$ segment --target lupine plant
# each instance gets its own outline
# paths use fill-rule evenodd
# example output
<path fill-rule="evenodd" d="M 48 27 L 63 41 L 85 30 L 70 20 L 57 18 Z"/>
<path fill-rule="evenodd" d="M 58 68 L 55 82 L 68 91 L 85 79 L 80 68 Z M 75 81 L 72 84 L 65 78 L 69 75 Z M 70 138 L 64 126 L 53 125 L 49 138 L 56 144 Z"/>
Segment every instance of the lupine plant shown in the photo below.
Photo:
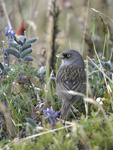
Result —
<path fill-rule="evenodd" d="M 111 68 L 111 64 L 110 60 L 107 62 L 103 61 L 105 60 L 105 58 L 101 58 L 99 62 L 99 59 L 96 64 L 98 66 L 96 66 L 90 61 L 88 62 L 89 72 L 89 81 L 91 85 L 92 91 L 95 98 L 99 97 L 98 96 L 102 97 L 105 95 L 103 94 L 107 92 L 107 90 L 105 80 L 102 72 L 100 71 L 103 70 L 107 77 L 109 77 L 108 79 L 106 78 L 107 83 L 109 84 L 109 78 L 112 79 L 113 68 L 112 70 Z"/>
<path fill-rule="evenodd" d="M 13 41 L 15 37 L 15 33 L 13 32 L 13 28 L 10 29 L 9 25 L 8 27 L 7 25 L 5 34 L 7 37 L 8 42 Z"/>
<path fill-rule="evenodd" d="M 8 25 L 6 28 L 6 33 L 5 33 L 7 37 L 8 44 L 8 48 L 4 49 L 4 44 L 3 47 L 3 51 L 2 49 L 3 56 L 3 60 L 4 64 L 3 65 L 0 61 L 1 74 L 2 75 L 7 71 L 5 70 L 9 70 L 12 68 L 6 68 L 5 69 L 6 63 L 5 65 L 7 58 L 8 60 L 8 67 L 9 67 L 9 54 L 13 55 L 18 61 L 19 65 L 21 66 L 22 61 L 33 61 L 34 59 L 34 58 L 30 56 L 26 56 L 32 52 L 31 46 L 33 45 L 31 43 L 35 42 L 37 39 L 38 38 L 34 38 L 27 40 L 26 41 L 26 36 L 24 36 L 20 35 L 17 39 L 16 37 L 14 31 L 13 33 L 13 28 L 10 29 Z M 15 49 L 13 49 L 9 47 L 13 47 Z"/>
<path fill-rule="evenodd" d="M 1 82 L 0 87 L 0 94 L 1 100 L 8 108 L 8 104 L 9 104 L 14 112 L 14 113 L 13 117 L 15 118 L 15 116 L 19 119 L 22 124 L 23 124 L 21 118 L 24 118 L 31 110 L 29 109 L 32 109 L 32 118 L 34 118 L 34 116 L 33 107 L 29 105 L 32 104 L 28 101 L 34 99 L 36 104 L 37 99 L 35 91 L 31 81 L 30 76 L 34 75 L 38 75 L 36 76 L 39 77 L 39 74 L 36 70 L 35 72 L 33 67 L 26 66 L 28 65 L 23 62 L 28 61 L 26 62 L 33 61 L 34 59 L 34 58 L 30 56 L 28 56 L 32 51 L 31 47 L 32 45 L 31 43 L 35 42 L 37 39 L 38 38 L 33 38 L 28 40 L 27 41 L 26 36 L 21 35 L 17 37 L 13 31 L 13 28 L 9 29 L 11 28 L 8 26 L 6 28 L 6 33 L 5 33 L 8 43 L 8 48 L 5 49 L 4 42 L 3 43 L 3 47 L 1 51 L 2 51 L 3 55 L 3 62 L 4 63 L 0 62 L 0 78 Z M 30 110 L 23 115 L 19 116 L 16 111 L 18 111 L 19 108 L 21 112 L 24 107 L 28 106 L 27 111 L 28 109 Z M 18 63 L 19 64 L 13 65 L 11 64 L 10 59 L 10 55 L 14 56 L 16 59 Z M 25 84 L 29 85 L 27 89 L 26 90 Z M 9 99 L 13 100 L 11 104 Z M 26 94 L 29 94 L 29 99 L 28 97 Z M 24 105 L 23 106 L 24 99 L 25 101 Z M 21 93 L 21 97 L 20 95 L 19 93 Z M 14 119 L 15 120 L 16 122 L 16 119 Z M 22 108 L 21 106 L 22 104 Z"/>
<path fill-rule="evenodd" d="M 55 112 L 55 110 L 53 110 L 52 105 L 50 108 L 46 108 L 48 109 L 43 111 L 46 113 L 46 117 L 44 118 L 47 118 L 50 122 L 50 123 L 54 125 L 57 121 L 56 117 L 58 116 L 58 111 Z"/>
<path fill-rule="evenodd" d="M 22 60 L 25 61 L 32 61 L 35 59 L 29 56 L 26 56 L 32 52 L 31 46 L 33 45 L 30 43 L 34 43 L 37 39 L 38 38 L 33 38 L 28 40 L 27 41 L 26 36 L 24 36 L 20 35 L 17 40 L 17 38 L 16 38 L 14 33 L 12 33 L 12 28 L 9 32 L 8 29 L 9 31 L 9 27 L 5 28 L 7 29 L 6 31 L 8 38 L 9 41 L 8 41 L 11 47 L 15 48 L 16 50 L 9 48 L 8 48 L 5 50 L 7 53 L 12 55 L 16 57 L 20 65 L 21 65 Z M 13 40 L 16 42 L 9 42 Z"/>

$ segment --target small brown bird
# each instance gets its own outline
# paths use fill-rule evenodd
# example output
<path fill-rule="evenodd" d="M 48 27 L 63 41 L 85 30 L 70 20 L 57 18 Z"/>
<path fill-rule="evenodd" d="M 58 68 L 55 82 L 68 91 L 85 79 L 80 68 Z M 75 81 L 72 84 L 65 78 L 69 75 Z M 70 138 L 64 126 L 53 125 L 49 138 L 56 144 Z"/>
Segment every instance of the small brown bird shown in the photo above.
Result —
<path fill-rule="evenodd" d="M 73 95 L 67 92 L 69 91 L 73 91 L 83 93 L 85 93 L 86 87 L 86 78 L 85 67 L 83 59 L 79 52 L 78 52 L 75 50 L 66 50 L 56 56 L 62 58 L 62 63 L 58 70 L 56 77 L 56 90 L 58 97 L 63 103 L 62 105 L 60 118 L 63 119 L 64 119 L 65 116 L 67 118 L 69 110 L 72 104 L 73 104 L 78 101 L 82 99 L 82 96 L 78 95 Z"/>

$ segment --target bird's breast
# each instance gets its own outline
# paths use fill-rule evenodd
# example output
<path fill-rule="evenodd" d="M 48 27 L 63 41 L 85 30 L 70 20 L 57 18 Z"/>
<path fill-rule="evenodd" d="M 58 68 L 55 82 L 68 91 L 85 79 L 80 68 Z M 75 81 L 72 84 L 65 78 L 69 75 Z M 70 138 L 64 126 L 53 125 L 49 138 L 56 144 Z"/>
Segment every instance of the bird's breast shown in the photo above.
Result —
<path fill-rule="evenodd" d="M 60 68 L 59 68 L 56 78 L 56 82 L 62 81 L 63 82 L 73 81 L 73 82 L 79 78 L 82 78 L 82 74 L 84 71 L 85 73 L 84 68 L 73 66 L 65 66 Z"/>

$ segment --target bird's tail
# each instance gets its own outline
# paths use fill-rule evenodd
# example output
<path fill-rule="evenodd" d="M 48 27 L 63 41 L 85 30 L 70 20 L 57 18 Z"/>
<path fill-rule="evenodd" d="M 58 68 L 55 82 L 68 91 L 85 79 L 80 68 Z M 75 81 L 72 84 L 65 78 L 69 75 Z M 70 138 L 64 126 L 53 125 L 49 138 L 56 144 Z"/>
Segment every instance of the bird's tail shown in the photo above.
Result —
<path fill-rule="evenodd" d="M 69 110 L 71 106 L 69 99 L 68 101 L 64 101 L 61 109 L 61 113 L 60 117 L 61 119 L 65 119 L 65 116 L 67 118 Z"/>

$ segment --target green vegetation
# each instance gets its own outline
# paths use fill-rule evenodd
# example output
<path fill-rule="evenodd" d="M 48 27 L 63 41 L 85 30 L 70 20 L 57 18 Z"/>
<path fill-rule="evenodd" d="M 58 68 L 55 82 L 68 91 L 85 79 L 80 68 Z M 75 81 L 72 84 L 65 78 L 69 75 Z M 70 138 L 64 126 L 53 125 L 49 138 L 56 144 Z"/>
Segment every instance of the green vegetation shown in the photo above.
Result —
<path fill-rule="evenodd" d="M 0 10 L 7 19 L 8 24 L 5 32 L 4 24 L 2 24 L 3 31 L 4 31 L 1 37 L 7 40 L 2 41 L 1 49 L 0 70 L 0 149 L 29 150 L 33 149 L 48 150 L 52 149 L 61 150 L 112 150 L 113 148 L 113 68 L 112 57 L 113 37 L 112 26 L 113 22 L 108 22 L 113 20 L 108 16 L 93 8 L 89 18 L 84 20 L 91 23 L 89 27 L 81 21 L 79 26 L 85 27 L 83 41 L 80 41 L 85 54 L 88 53 L 88 55 L 85 59 L 87 78 L 87 89 L 83 101 L 77 102 L 71 108 L 67 120 L 60 120 L 59 117 L 60 110 L 62 105 L 56 94 L 55 83 L 55 78 L 60 62 L 54 56 L 65 47 L 76 49 L 74 43 L 74 33 L 77 29 L 74 23 L 70 24 L 71 14 L 67 14 L 66 34 L 63 33 L 63 24 L 61 24 L 61 18 L 65 17 L 65 12 L 70 10 L 64 10 L 60 11 L 59 6 L 55 0 L 48 2 L 50 3 L 48 7 L 46 21 L 48 21 L 46 26 L 47 34 L 47 38 L 46 43 L 43 35 L 45 31 L 45 26 L 43 20 L 45 16 L 38 22 L 43 28 L 38 34 L 39 42 L 37 36 L 37 32 L 34 37 L 32 30 L 35 26 L 32 21 L 27 20 L 26 29 L 24 32 L 25 28 L 22 23 L 18 32 L 22 34 L 20 35 L 15 34 L 17 28 L 11 28 L 11 24 L 15 26 L 12 20 L 8 18 L 7 14 L 12 7 L 10 3 L 2 0 L 0 6 L 1 10 Z M 22 20 L 26 14 L 25 3 L 28 7 L 28 1 L 27 3 L 24 1 L 18 1 L 19 14 L 15 13 L 15 17 L 20 15 Z M 84 6 L 87 10 L 87 16 L 91 4 L 84 1 Z M 36 52 L 41 42 L 42 46 L 41 52 L 38 51 L 38 57 Z M 36 11 L 34 4 L 39 3 L 34 0 L 32 13 Z M 102 1 L 107 10 L 110 5 L 106 2 Z M 62 44 L 62 35 L 66 38 L 65 44 Z M 70 7 L 72 15 L 74 12 L 74 8 Z M 44 16 L 41 13 L 39 17 Z M 72 0 L 73 4 L 76 1 Z M 80 33 L 77 37 L 80 38 Z"/>

